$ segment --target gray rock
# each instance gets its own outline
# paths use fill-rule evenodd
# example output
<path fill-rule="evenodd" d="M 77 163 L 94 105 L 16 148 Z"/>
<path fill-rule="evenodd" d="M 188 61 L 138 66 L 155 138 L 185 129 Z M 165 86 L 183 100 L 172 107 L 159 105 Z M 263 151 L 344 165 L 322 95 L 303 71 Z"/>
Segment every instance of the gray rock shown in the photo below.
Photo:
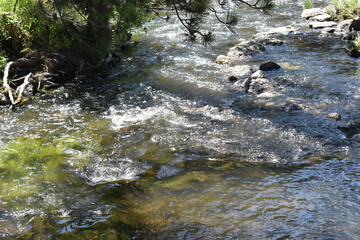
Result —
<path fill-rule="evenodd" d="M 337 31 L 340 31 L 341 32 L 349 29 L 350 24 L 353 22 L 353 19 L 348 19 L 341 21 L 337 26 Z"/>
<path fill-rule="evenodd" d="M 223 64 L 227 65 L 232 63 L 235 60 L 232 58 L 224 55 L 220 55 L 216 58 L 215 63 L 219 64 Z"/>
<path fill-rule="evenodd" d="M 334 33 L 336 30 L 336 28 L 332 27 L 326 27 L 328 28 L 324 28 L 320 31 L 323 33 Z"/>
<path fill-rule="evenodd" d="M 321 8 L 313 8 L 311 9 L 306 9 L 302 12 L 301 17 L 307 19 L 320 15 L 326 14 L 326 10 Z"/>
<path fill-rule="evenodd" d="M 310 18 L 311 21 L 316 21 L 321 22 L 328 21 L 332 20 L 331 16 L 328 14 L 320 14 L 322 15 L 318 15 Z"/>
<path fill-rule="evenodd" d="M 295 103 L 289 102 L 285 102 L 287 103 L 284 103 L 280 105 L 283 110 L 287 112 L 298 111 L 303 110 L 303 108 L 299 105 Z"/>
<path fill-rule="evenodd" d="M 225 71 L 225 73 L 228 73 L 228 77 L 229 81 L 235 81 L 239 80 L 243 78 L 247 78 L 252 74 L 252 70 L 253 70 L 251 66 L 245 65 L 238 65 L 236 66 L 227 68 Z"/>
<path fill-rule="evenodd" d="M 328 21 L 324 22 L 310 22 L 309 24 L 310 28 L 318 29 L 321 28 L 325 28 L 337 26 L 337 23 L 333 21 Z"/>
<path fill-rule="evenodd" d="M 281 66 L 277 64 L 276 63 L 271 61 L 266 61 L 268 62 L 265 62 L 261 64 L 259 69 L 263 71 L 270 71 L 274 70 L 282 68 L 281 67 Z"/>
<path fill-rule="evenodd" d="M 262 38 L 264 39 L 259 39 L 258 42 L 264 45 L 280 46 L 284 43 L 284 41 L 276 38 Z"/>
<path fill-rule="evenodd" d="M 271 91 L 275 89 L 276 85 L 274 82 L 268 79 L 264 78 L 258 78 L 256 79 L 251 79 L 250 82 L 249 86 L 247 90 L 248 93 L 256 94 L 260 94 L 266 91 Z"/>
<path fill-rule="evenodd" d="M 329 115 L 328 113 L 328 118 L 332 119 L 336 121 L 342 120 L 341 119 L 341 115 L 338 113 L 330 113 Z"/>
<path fill-rule="evenodd" d="M 265 78 L 265 75 L 263 71 L 261 70 L 259 70 L 257 71 L 251 75 L 251 78 L 254 79 L 261 78 Z"/>
<path fill-rule="evenodd" d="M 267 32 L 258 33 L 253 36 L 254 39 L 270 39 L 268 38 L 274 35 L 290 35 L 288 34 L 293 33 L 299 30 L 297 29 L 300 29 L 293 26 L 285 26 L 283 27 L 275 28 Z"/>
<path fill-rule="evenodd" d="M 260 43 L 253 41 L 246 41 L 248 42 L 241 43 L 235 46 L 230 49 L 227 55 L 229 57 L 235 57 L 250 56 L 255 54 L 264 52 L 265 50 L 265 46 Z"/>

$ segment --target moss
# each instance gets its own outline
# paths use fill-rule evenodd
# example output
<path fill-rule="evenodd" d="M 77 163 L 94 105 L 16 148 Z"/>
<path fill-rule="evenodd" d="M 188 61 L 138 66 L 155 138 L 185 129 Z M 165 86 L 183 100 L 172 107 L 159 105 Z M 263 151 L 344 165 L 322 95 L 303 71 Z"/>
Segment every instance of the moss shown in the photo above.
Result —
<path fill-rule="evenodd" d="M 31 197 L 29 198 L 37 197 L 47 187 L 54 186 L 60 182 L 66 180 L 69 173 L 67 166 L 83 166 L 87 159 L 87 156 L 81 156 L 75 149 L 84 149 L 76 139 L 63 139 L 55 141 L 47 141 L 46 139 L 30 138 L 20 138 L 6 144 L 0 151 L 0 186 L 1 184 L 0 194 L 1 200 L 8 202 L 27 201 L 23 198 Z"/>

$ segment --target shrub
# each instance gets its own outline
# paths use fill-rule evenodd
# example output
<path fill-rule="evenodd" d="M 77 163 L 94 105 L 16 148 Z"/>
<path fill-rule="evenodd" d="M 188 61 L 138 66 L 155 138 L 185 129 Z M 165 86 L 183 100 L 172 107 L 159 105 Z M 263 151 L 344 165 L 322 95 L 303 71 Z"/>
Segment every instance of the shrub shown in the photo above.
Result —
<path fill-rule="evenodd" d="M 333 3 L 339 15 L 340 15 L 344 18 L 350 18 L 354 17 L 356 10 L 360 8 L 360 1 L 358 0 L 333 0 Z"/>
<path fill-rule="evenodd" d="M 313 5 L 312 0 L 305 0 L 304 5 L 304 9 L 309 9 L 313 8 Z"/>

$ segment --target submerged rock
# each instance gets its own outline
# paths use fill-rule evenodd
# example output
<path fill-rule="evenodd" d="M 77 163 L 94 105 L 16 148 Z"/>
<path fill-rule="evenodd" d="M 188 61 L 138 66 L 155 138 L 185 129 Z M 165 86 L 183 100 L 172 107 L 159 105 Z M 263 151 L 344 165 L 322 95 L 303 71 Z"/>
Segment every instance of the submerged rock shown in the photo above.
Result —
<path fill-rule="evenodd" d="M 268 62 L 265 62 L 261 64 L 259 69 L 263 71 L 270 71 L 274 70 L 279 69 L 282 67 L 276 63 L 271 61 L 266 61 Z"/>
<path fill-rule="evenodd" d="M 360 132 L 360 122 L 352 122 L 352 123 L 345 125 L 341 125 L 337 127 L 337 128 L 343 132 L 344 132 L 347 137 L 347 138 L 351 138 L 355 135 L 359 134 Z"/>

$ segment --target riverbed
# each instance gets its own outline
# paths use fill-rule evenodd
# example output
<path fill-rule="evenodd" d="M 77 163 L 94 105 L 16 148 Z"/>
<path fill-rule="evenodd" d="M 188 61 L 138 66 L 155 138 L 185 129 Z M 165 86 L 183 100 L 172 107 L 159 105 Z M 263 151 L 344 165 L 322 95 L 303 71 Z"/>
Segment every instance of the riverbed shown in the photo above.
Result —
<path fill-rule="evenodd" d="M 0 142 L 1 152 L 0 185 L 0 238 L 5 239 L 360 239 L 360 141 L 345 134 L 339 127 L 358 121 L 360 114 L 360 100 L 359 61 L 346 55 L 346 43 L 339 38 L 320 38 L 319 32 L 307 30 L 278 37 L 285 42 L 280 46 L 266 46 L 266 52 L 251 56 L 240 63 L 257 69 L 262 62 L 270 60 L 279 63 L 283 68 L 266 74 L 280 83 L 281 94 L 256 96 L 243 92 L 227 79 L 226 66 L 214 63 L 217 57 L 239 42 L 249 40 L 254 34 L 293 24 L 307 24 L 301 17 L 302 2 L 288 1 L 278 4 L 270 16 L 242 8 L 240 24 L 232 32 L 211 18 L 205 22 L 205 27 L 214 30 L 216 39 L 210 46 L 185 40 L 181 26 L 175 21 L 152 20 L 134 34 L 135 46 L 123 53 L 122 62 L 110 76 L 83 80 L 68 84 L 61 90 L 39 96 L 15 111 L 0 108 Z M 302 108 L 277 107 L 287 101 Z M 328 117 L 331 112 L 341 114 L 340 122 Z"/>

